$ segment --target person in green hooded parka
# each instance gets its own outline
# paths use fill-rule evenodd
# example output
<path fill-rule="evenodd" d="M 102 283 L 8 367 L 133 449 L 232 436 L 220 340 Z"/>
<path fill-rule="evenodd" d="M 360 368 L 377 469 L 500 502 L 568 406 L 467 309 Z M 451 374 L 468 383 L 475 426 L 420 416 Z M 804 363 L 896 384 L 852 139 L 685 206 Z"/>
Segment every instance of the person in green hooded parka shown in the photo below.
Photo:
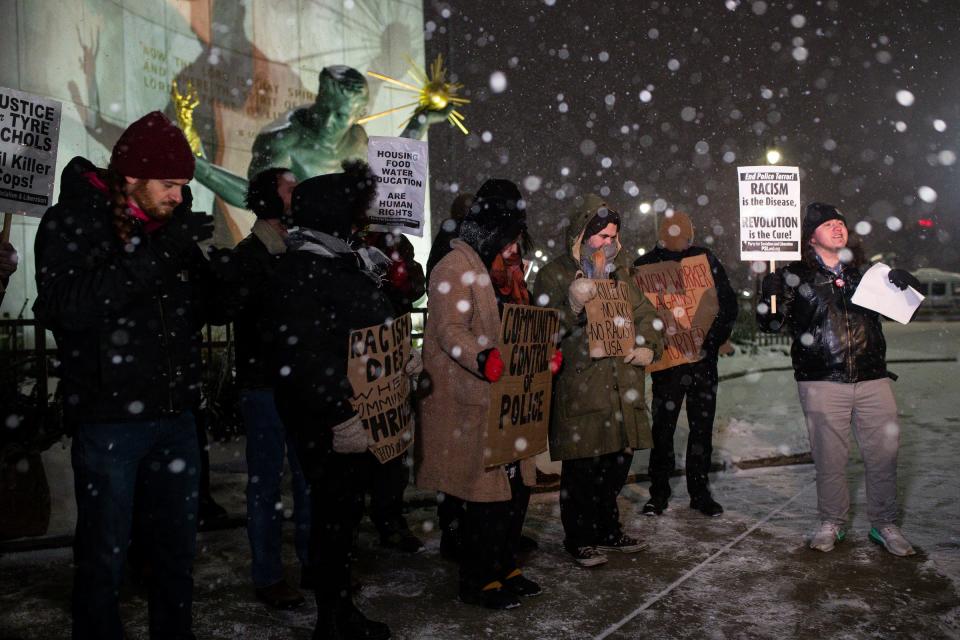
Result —
<path fill-rule="evenodd" d="M 630 553 L 642 550 L 646 545 L 622 532 L 616 499 L 626 480 L 634 450 L 652 447 L 650 422 L 644 398 L 644 367 L 662 355 L 661 336 L 654 326 L 656 312 L 637 287 L 631 275 L 631 260 L 619 243 L 620 216 L 604 199 L 591 195 L 578 199 L 568 226 L 566 252 L 546 264 L 539 272 L 532 297 L 536 304 L 560 309 L 561 343 L 565 364 L 555 380 L 549 438 L 551 459 L 563 461 L 560 492 L 561 518 L 565 533 L 564 547 L 580 565 L 590 567 L 607 562 L 606 550 Z M 627 282 L 636 333 L 635 346 L 623 357 L 592 358 L 589 352 L 584 305 L 597 295 L 597 279 L 609 279 Z"/>

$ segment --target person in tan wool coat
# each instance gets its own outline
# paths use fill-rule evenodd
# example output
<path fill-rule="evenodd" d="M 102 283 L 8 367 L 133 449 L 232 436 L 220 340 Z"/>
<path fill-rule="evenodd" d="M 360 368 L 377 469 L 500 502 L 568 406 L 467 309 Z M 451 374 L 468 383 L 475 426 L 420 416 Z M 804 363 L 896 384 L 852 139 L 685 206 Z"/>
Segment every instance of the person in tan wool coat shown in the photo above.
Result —
<path fill-rule="evenodd" d="M 429 283 L 428 319 L 423 345 L 424 375 L 420 380 L 423 390 L 416 436 L 416 484 L 423 489 L 438 491 L 466 502 L 460 526 L 461 551 L 459 596 L 462 601 L 495 609 L 509 609 L 520 605 L 519 596 L 539 595 L 541 587 L 521 574 L 515 555 L 536 471 L 532 458 L 487 469 L 484 457 L 484 435 L 491 383 L 499 379 L 504 366 L 496 345 L 504 303 L 529 304 L 519 245 L 526 228 L 524 205 L 519 189 L 507 180 L 488 180 L 477 193 L 474 203 L 461 224 L 460 238 L 451 242 L 451 250 L 432 270 Z"/>

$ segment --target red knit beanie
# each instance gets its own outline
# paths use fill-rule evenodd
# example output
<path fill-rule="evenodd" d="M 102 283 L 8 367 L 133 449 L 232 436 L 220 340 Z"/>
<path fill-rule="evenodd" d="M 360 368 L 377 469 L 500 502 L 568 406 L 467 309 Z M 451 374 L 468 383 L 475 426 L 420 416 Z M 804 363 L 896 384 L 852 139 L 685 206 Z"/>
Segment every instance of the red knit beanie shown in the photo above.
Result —
<path fill-rule="evenodd" d="M 154 111 L 144 116 L 130 125 L 121 135 L 113 149 L 109 165 L 120 174 L 127 177 L 143 179 L 192 179 L 194 174 L 195 159 L 186 138 L 181 130 L 159 111 Z"/>

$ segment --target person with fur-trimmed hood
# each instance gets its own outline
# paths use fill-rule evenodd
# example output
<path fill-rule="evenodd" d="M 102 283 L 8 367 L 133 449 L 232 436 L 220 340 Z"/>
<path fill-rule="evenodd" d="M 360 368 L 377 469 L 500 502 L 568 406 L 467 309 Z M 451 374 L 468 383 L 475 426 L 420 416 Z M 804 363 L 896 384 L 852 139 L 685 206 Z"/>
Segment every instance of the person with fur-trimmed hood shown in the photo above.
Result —
<path fill-rule="evenodd" d="M 607 562 L 606 551 L 633 553 L 643 550 L 646 544 L 622 532 L 616 499 L 626 480 L 634 451 L 651 447 L 650 426 L 644 399 L 644 367 L 662 355 L 662 343 L 653 325 L 655 310 L 638 289 L 630 273 L 630 258 L 620 249 L 620 215 L 605 199 L 592 195 L 577 199 L 566 234 L 566 251 L 540 269 L 534 287 L 534 299 L 538 305 L 560 309 L 561 344 L 566 363 L 554 383 L 549 440 L 551 459 L 562 461 L 560 504 L 565 537 L 564 546 L 580 566 L 595 566 Z M 592 358 L 589 350 L 585 305 L 597 295 L 597 278 L 627 282 L 636 333 L 635 345 L 625 357 Z"/>
<path fill-rule="evenodd" d="M 362 226 L 365 214 L 375 194 L 375 180 L 364 162 L 344 163 L 344 172 L 319 176 L 302 181 L 293 191 L 292 216 L 297 229 L 285 239 L 288 249 L 276 267 L 268 292 L 264 330 L 272 335 L 274 348 L 271 366 L 277 408 L 285 427 L 293 433 L 299 459 L 311 485 L 310 581 L 314 584 L 318 613 L 314 639 L 339 638 L 385 639 L 391 635 L 386 624 L 367 619 L 354 605 L 351 594 L 351 551 L 356 529 L 363 514 L 364 490 L 369 479 L 370 437 L 351 402 L 353 391 L 347 373 L 347 344 L 352 330 L 381 324 L 397 316 L 381 285 L 390 259 L 370 247 L 354 250 L 349 243 L 355 227 Z M 412 358 L 404 371 L 413 376 Z"/>
<path fill-rule="evenodd" d="M 702 343 L 700 360 L 675 366 L 652 373 L 653 447 L 650 454 L 649 473 L 651 481 L 650 498 L 641 511 L 648 516 L 661 515 L 667 508 L 671 492 L 670 477 L 675 468 L 674 437 L 678 418 L 685 398 L 689 430 L 685 460 L 686 482 L 691 507 L 710 517 L 720 516 L 724 509 L 710 494 L 708 477 L 711 463 L 713 432 L 718 384 L 717 360 L 720 348 L 729 338 L 733 330 L 738 311 L 736 295 L 719 260 L 709 249 L 693 245 L 694 229 L 690 217 L 680 210 L 662 219 L 657 246 L 635 261 L 634 267 L 668 261 L 678 262 L 689 257 L 705 255 L 713 278 L 719 308 Z"/>
<path fill-rule="evenodd" d="M 460 237 L 450 242 L 451 251 L 437 263 L 429 278 L 429 314 L 424 337 L 424 389 L 416 440 L 416 479 L 418 487 L 444 493 L 466 502 L 459 529 L 460 553 L 459 597 L 462 601 L 495 609 L 508 609 L 520 606 L 520 597 L 540 595 L 541 586 L 523 576 L 515 557 L 535 473 L 533 458 L 487 469 L 484 455 L 486 420 L 490 399 L 490 384 L 499 380 L 504 368 L 497 342 L 504 303 L 529 304 L 530 296 L 525 283 L 520 240 L 526 229 L 525 205 L 517 186 L 506 180 L 492 179 L 483 184 L 460 226 Z"/>

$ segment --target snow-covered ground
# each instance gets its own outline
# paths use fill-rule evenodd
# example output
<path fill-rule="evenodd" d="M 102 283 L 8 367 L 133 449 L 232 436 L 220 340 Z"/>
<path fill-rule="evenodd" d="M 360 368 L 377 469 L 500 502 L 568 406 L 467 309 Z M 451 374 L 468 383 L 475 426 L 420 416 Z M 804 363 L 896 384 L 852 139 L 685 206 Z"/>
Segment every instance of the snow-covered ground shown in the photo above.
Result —
<path fill-rule="evenodd" d="M 809 450 L 787 357 L 779 349 L 722 359 L 715 459 L 727 467 L 711 477 L 714 493 L 727 510 L 722 517 L 710 520 L 687 508 L 683 478 L 675 478 L 672 508 L 661 518 L 643 518 L 638 510 L 648 496 L 645 483 L 627 485 L 622 494 L 622 518 L 629 531 L 650 541 L 650 549 L 637 555 L 611 557 L 609 564 L 588 571 L 573 564 L 563 551 L 556 491 L 535 494 L 527 520 L 527 530 L 542 546 L 527 559 L 526 574 L 544 585 L 545 593 L 511 612 L 491 613 L 456 601 L 456 567 L 439 557 L 434 508 L 415 505 L 407 517 L 428 542 L 425 552 L 410 557 L 380 548 L 368 522 L 364 523 L 359 543 L 357 577 L 363 584 L 360 603 L 371 616 L 389 622 L 396 638 L 704 638 L 837 637 L 960 638 L 960 482 L 954 470 L 959 453 L 960 401 L 956 381 L 960 376 L 960 323 L 887 324 L 890 368 L 901 376 L 895 386 L 901 417 L 900 483 L 904 530 L 919 552 L 914 558 L 896 559 L 868 542 L 861 464 L 856 456 L 849 469 L 854 500 L 850 537 L 830 555 L 807 550 L 803 538 L 817 522 L 812 464 L 748 469 L 745 461 L 804 453 Z M 255 602 L 248 577 L 248 548 L 243 528 L 201 534 L 196 569 L 195 618 L 198 638 L 310 638 L 314 610 L 311 604 L 297 612 L 274 612 Z M 70 550 L 8 554 L 0 559 L 0 638 L 64 638 L 69 636 Z M 214 493 L 232 512 L 243 510 L 242 446 L 213 445 Z M 71 524 L 69 474 L 65 451 L 51 451 L 45 460 L 58 498 L 53 533 L 67 533 Z M 146 609 L 143 594 L 130 591 L 123 609 L 132 637 L 145 637 Z M 634 471 L 645 472 L 646 453 L 637 453 Z M 290 544 L 287 544 L 291 580 L 298 576 Z M 683 421 L 677 437 L 680 452 L 686 435 Z"/>

